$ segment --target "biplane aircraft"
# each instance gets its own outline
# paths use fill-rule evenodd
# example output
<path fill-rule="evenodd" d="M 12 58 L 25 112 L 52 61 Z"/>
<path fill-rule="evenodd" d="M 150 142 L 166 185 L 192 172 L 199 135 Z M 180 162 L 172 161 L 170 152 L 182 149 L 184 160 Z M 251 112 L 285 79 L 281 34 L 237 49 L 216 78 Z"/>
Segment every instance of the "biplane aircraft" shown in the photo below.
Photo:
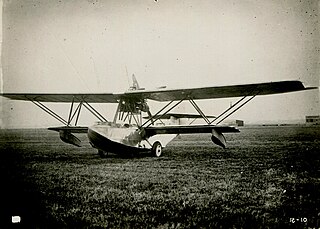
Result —
<path fill-rule="evenodd" d="M 221 125 L 221 122 L 227 118 L 257 96 L 284 93 L 313 89 L 316 87 L 306 87 L 299 81 L 283 81 L 263 83 L 209 87 L 177 89 L 168 89 L 165 87 L 161 87 L 154 90 L 147 90 L 140 87 L 137 81 L 133 74 L 133 84 L 126 92 L 119 94 L 107 93 L 85 94 L 70 94 L 4 93 L 0 95 L 13 100 L 23 100 L 30 101 L 56 119 L 61 122 L 63 126 L 47 128 L 50 130 L 57 131 L 62 141 L 77 146 L 81 147 L 81 141 L 73 133 L 87 133 L 90 144 L 97 149 L 100 155 L 104 156 L 109 152 L 121 154 L 133 154 L 144 151 L 151 151 L 155 157 L 161 156 L 163 148 L 179 134 L 211 133 L 211 138 L 212 142 L 224 148 L 226 147 L 226 140 L 223 133 L 229 133 L 240 132 L 236 127 Z M 226 98 L 239 97 L 239 100 L 219 115 L 215 116 L 206 116 L 194 100 Z M 91 105 L 95 103 L 117 103 L 118 105 L 113 120 L 109 121 Z M 78 120 L 83 106 L 92 113 L 100 121 L 90 127 L 78 126 Z M 71 103 L 68 119 L 64 119 L 43 103 Z M 184 101 L 189 101 L 198 114 L 187 114 L 171 113 L 171 111 Z M 173 122 L 174 125 L 165 125 L 163 120 L 168 119 L 177 121 L 182 118 L 189 118 L 193 119 L 202 118 L 206 124 L 182 124 L 178 122 Z M 153 115 L 148 105 L 148 100 L 153 100 L 167 103 Z M 145 114 L 144 119 L 141 113 Z"/>

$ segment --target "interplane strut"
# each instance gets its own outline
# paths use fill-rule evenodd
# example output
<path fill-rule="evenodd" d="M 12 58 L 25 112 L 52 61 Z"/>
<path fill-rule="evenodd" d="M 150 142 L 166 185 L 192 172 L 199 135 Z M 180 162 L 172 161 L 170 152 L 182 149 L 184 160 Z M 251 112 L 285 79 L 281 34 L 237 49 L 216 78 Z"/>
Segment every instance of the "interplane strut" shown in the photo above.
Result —
<path fill-rule="evenodd" d="M 88 103 L 84 100 L 80 101 L 75 110 L 73 110 L 74 106 L 74 99 L 72 100 L 69 112 L 68 119 L 69 120 L 66 120 L 59 115 L 54 111 L 47 106 L 42 103 L 41 102 L 34 99 L 31 99 L 27 97 L 27 99 L 40 108 L 48 114 L 60 122 L 67 127 L 72 126 L 71 123 L 76 115 L 76 119 L 73 126 L 77 126 L 81 111 L 81 107 L 83 106 L 92 114 L 102 122 L 108 122 L 108 120 L 102 115 L 93 107 Z"/>
<path fill-rule="evenodd" d="M 227 109 L 219 115 L 212 121 L 208 124 L 214 124 L 212 123 L 216 122 L 216 125 L 220 124 L 223 121 L 245 105 L 246 104 L 254 98 L 260 93 L 258 92 L 255 93 L 255 94 L 251 96 L 245 96 L 240 99 L 234 104 Z M 250 98 L 246 100 L 244 100 L 248 97 Z M 245 101 L 242 103 L 240 102 Z M 218 122 L 215 121 L 219 120 Z M 231 111 L 230 112 L 230 113 L 227 112 Z M 218 119 L 221 118 L 221 120 Z"/>

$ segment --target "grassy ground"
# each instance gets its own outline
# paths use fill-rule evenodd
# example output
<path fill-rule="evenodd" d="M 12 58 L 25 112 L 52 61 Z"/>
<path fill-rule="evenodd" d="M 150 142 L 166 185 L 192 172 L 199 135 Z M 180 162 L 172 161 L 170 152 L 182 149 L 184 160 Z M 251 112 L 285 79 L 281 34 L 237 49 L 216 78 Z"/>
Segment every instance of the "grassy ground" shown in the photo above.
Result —
<path fill-rule="evenodd" d="M 320 143 L 320 127 L 262 127 L 260 128 L 243 128 L 240 134 L 227 134 L 228 148 L 224 150 L 214 146 L 210 139 L 210 135 L 188 135 L 180 136 L 167 146 L 162 157 L 155 158 L 144 155 L 134 158 L 123 158 L 113 155 L 105 159 L 100 159 L 95 150 L 90 147 L 84 135 L 84 147 L 78 148 L 61 143 L 56 133 L 43 130 L 0 130 L 0 152 L 2 157 L 0 167 L 2 188 L 0 220 L 3 226 L 18 226 L 11 224 L 11 216 L 17 215 L 21 216 L 20 226 L 31 227 L 71 227 L 144 228 L 148 227 L 163 228 L 213 228 L 220 227 L 227 228 L 234 227 L 238 228 L 295 227 L 320 227 L 320 221 Z"/>

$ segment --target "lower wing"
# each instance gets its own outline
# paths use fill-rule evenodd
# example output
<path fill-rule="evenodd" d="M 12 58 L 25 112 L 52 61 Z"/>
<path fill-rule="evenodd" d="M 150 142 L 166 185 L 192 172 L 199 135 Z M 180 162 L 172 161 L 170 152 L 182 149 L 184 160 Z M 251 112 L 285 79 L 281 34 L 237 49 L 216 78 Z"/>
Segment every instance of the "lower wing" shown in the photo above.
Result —
<path fill-rule="evenodd" d="M 212 134 L 211 138 L 212 142 L 224 148 L 226 147 L 226 140 L 223 134 L 224 133 L 233 133 L 240 132 L 239 130 L 234 127 L 228 126 L 203 125 L 189 125 L 187 126 L 167 126 L 153 127 L 149 127 L 145 128 L 145 131 L 146 137 L 150 137 L 154 135 L 161 134 L 184 134 L 205 133 L 210 133 Z"/>
<path fill-rule="evenodd" d="M 237 128 L 229 126 L 225 126 L 205 125 L 189 125 L 185 126 L 158 126 L 146 127 L 145 129 L 147 137 L 150 137 L 157 134 L 183 134 L 202 133 L 210 133 L 214 130 L 221 133 L 230 133 L 241 132 Z"/>

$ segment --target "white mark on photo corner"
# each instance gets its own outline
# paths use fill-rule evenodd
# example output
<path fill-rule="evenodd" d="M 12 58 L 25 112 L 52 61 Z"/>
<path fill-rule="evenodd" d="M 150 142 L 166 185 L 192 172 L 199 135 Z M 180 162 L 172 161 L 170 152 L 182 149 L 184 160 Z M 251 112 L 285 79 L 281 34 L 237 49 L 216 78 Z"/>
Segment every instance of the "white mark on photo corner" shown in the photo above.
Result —
<path fill-rule="evenodd" d="M 20 223 L 21 221 L 21 217 L 19 216 L 12 216 L 12 223 Z"/>

